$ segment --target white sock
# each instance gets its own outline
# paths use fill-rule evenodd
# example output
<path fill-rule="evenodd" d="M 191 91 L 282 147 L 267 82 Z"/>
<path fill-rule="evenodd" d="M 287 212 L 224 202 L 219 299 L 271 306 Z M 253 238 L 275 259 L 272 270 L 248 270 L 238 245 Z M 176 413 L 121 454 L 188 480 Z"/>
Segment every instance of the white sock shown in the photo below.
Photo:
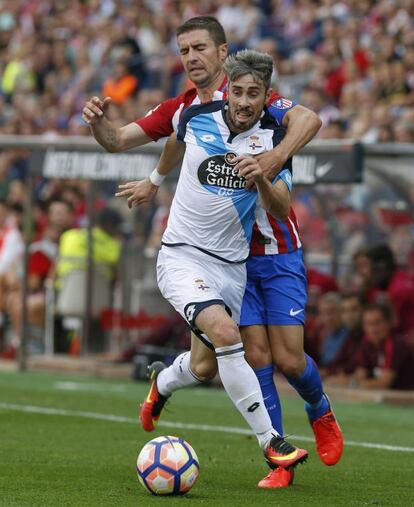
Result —
<path fill-rule="evenodd" d="M 158 374 L 156 383 L 158 391 L 164 396 L 168 396 L 177 390 L 182 388 L 191 386 L 202 383 L 202 380 L 197 377 L 191 370 L 190 365 L 190 358 L 191 356 L 189 350 L 179 355 L 169 367 L 163 370 Z"/>
<path fill-rule="evenodd" d="M 266 448 L 273 436 L 278 435 L 272 426 L 271 420 L 265 407 L 259 383 L 257 378 L 253 370 L 245 360 L 243 346 L 241 342 L 230 346 L 215 348 L 218 364 L 218 369 L 224 388 L 229 396 L 256 436 L 262 449 Z"/>

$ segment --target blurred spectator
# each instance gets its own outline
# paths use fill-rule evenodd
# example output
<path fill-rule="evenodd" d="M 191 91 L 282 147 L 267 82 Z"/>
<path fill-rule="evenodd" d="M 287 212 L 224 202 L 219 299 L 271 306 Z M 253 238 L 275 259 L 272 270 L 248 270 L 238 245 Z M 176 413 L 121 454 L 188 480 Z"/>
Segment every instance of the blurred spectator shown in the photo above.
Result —
<path fill-rule="evenodd" d="M 3 201 L 0 201 L 0 276 L 6 274 L 11 266 L 23 253 L 24 249 L 24 245 L 21 232 L 21 227 L 22 207 L 18 204 L 7 204 Z"/>
<path fill-rule="evenodd" d="M 97 225 L 92 228 L 93 250 L 93 260 L 96 264 L 98 270 L 102 269 L 105 276 L 110 281 L 114 281 L 116 274 L 116 268 L 120 257 L 121 247 L 121 243 L 119 237 L 119 229 L 122 219 L 118 212 L 110 208 L 104 208 L 99 214 L 97 218 Z M 76 270 L 85 270 L 88 247 L 88 240 L 87 231 L 84 227 L 83 229 L 70 229 L 63 233 L 60 239 L 59 246 L 59 259 L 56 272 L 58 284 L 61 284 L 65 276 L 69 273 Z"/>
<path fill-rule="evenodd" d="M 128 64 L 124 61 L 120 60 L 115 65 L 113 71 L 113 75 L 104 82 L 103 89 L 103 96 L 109 96 L 115 104 L 123 104 L 129 97 L 135 93 L 138 85 L 138 79 L 129 71 Z"/>
<path fill-rule="evenodd" d="M 331 382 L 333 374 L 336 378 L 353 373 L 355 369 L 355 357 L 359 349 L 362 339 L 362 317 L 363 305 L 359 294 L 342 295 L 341 302 L 341 322 L 347 331 L 347 338 L 333 361 L 329 364 L 324 373 L 330 376 Z"/>
<path fill-rule="evenodd" d="M 356 250 L 352 258 L 352 262 L 351 269 L 353 272 L 352 278 L 348 281 L 348 285 L 351 289 L 360 291 L 360 293 L 364 293 L 369 284 L 370 274 L 370 259 L 368 253 L 368 248 L 363 248 Z"/>
<path fill-rule="evenodd" d="M 99 321 L 102 311 L 111 307 L 114 286 L 121 254 L 120 227 L 122 220 L 121 216 L 116 210 L 106 207 L 99 212 L 96 223 L 91 232 L 92 236 L 92 253 L 93 267 L 92 274 L 91 311 L 90 316 L 94 324 L 91 335 L 92 342 L 88 344 L 89 350 L 102 351 L 104 343 L 103 334 L 99 327 Z M 61 235 L 58 252 L 59 256 L 56 268 L 56 313 L 63 317 L 74 317 L 75 321 L 84 315 L 86 306 L 87 280 L 87 258 L 89 249 L 88 236 L 88 230 L 84 228 L 78 229 L 69 229 Z M 76 334 L 70 345 L 65 338 L 58 340 L 58 349 L 66 352 L 70 350 L 75 355 L 79 353 L 81 336 Z"/>
<path fill-rule="evenodd" d="M 346 125 L 344 121 L 339 118 L 334 118 L 330 120 L 321 134 L 320 137 L 324 139 L 340 139 L 344 138 L 346 131 Z"/>
<path fill-rule="evenodd" d="M 22 209 L 20 205 L 16 204 L 8 204 L 0 200 L 0 351 L 5 345 L 5 335 L 4 331 L 5 315 L 8 311 L 8 295 L 15 289 L 16 281 L 21 274 L 21 267 L 20 263 L 24 250 L 24 244 L 21 232 L 22 220 Z M 18 343 L 14 342 L 10 348 L 11 357 L 14 357 L 14 350 Z M 6 356 L 10 356 L 9 351 L 6 351 Z"/>
<path fill-rule="evenodd" d="M 26 299 L 27 311 L 27 321 L 37 332 L 30 333 L 32 337 L 38 338 L 42 336 L 42 330 L 44 326 L 46 298 L 46 284 L 48 278 L 53 279 L 60 235 L 73 224 L 73 212 L 71 206 L 63 201 L 52 201 L 48 206 L 47 223 L 46 228 L 40 239 L 30 244 L 29 251 L 27 281 L 28 294 Z M 15 347 L 20 341 L 22 331 L 21 327 L 22 297 L 22 283 L 19 273 L 9 273 L 7 292 L 7 309 L 11 322 L 11 347 Z M 36 344 L 36 348 L 40 351 L 42 344 L 38 340 L 30 342 L 32 347 Z"/>
<path fill-rule="evenodd" d="M 307 266 L 307 288 L 308 292 L 307 311 L 308 313 L 312 314 L 316 313 L 320 299 L 325 294 L 329 292 L 333 293 L 338 292 L 338 285 L 335 278 L 332 275 L 324 273 L 310 266 Z"/>
<path fill-rule="evenodd" d="M 396 333 L 405 335 L 414 328 L 414 314 L 413 310 L 414 292 L 414 284 L 412 280 L 406 272 L 399 270 L 395 262 L 393 253 L 389 246 L 384 244 L 372 247 L 367 252 L 370 263 L 369 280 L 369 287 L 367 293 L 367 301 L 389 305 L 392 311 L 394 324 L 393 328 Z"/>
<path fill-rule="evenodd" d="M 366 307 L 363 313 L 363 323 L 364 339 L 356 357 L 356 371 L 350 379 L 350 385 L 354 387 L 377 388 L 414 389 L 414 372 L 413 367 L 414 355 L 403 342 L 391 334 L 392 320 L 391 313 L 386 306 L 373 304 Z"/>
<path fill-rule="evenodd" d="M 257 40 L 257 34 L 258 22 L 260 14 L 259 9 L 249 0 L 222 0 L 221 4 L 216 13 L 216 17 L 223 26 L 226 33 L 229 46 L 229 52 L 233 53 L 245 48 L 254 46 Z"/>
<path fill-rule="evenodd" d="M 315 327 L 313 331 L 313 336 L 307 334 L 307 347 L 311 354 L 317 361 L 320 366 L 322 371 L 334 363 L 348 338 L 349 334 L 349 330 L 345 327 L 341 317 L 341 298 L 339 294 L 334 292 L 328 292 L 320 297 L 318 304 Z"/>

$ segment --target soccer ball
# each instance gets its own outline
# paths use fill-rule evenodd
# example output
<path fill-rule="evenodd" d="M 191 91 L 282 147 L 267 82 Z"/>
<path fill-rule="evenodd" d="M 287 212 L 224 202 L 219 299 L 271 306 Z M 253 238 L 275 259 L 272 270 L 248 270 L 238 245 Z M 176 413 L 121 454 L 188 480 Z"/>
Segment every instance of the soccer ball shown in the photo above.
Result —
<path fill-rule="evenodd" d="M 199 472 L 199 463 L 198 458 L 194 450 L 189 443 L 181 438 L 172 436 L 162 436 L 153 439 L 144 446 L 138 456 L 137 461 L 137 468 L 138 478 L 143 487 L 155 495 L 179 495 L 187 493 L 192 487 L 198 478 Z"/>

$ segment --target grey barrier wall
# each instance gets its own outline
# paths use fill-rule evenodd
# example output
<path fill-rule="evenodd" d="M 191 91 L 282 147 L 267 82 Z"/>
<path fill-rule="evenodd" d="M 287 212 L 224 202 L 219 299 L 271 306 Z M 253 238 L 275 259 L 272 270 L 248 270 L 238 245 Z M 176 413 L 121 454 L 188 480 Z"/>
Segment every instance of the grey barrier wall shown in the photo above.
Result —
<path fill-rule="evenodd" d="M 350 248 L 345 249 L 346 242 L 340 233 L 341 224 L 336 213 L 338 206 L 362 214 L 376 214 L 376 207 L 397 214 L 401 212 L 413 216 L 414 206 L 414 146 L 398 144 L 366 145 L 348 140 L 340 141 L 313 141 L 293 158 L 293 180 L 296 186 L 299 206 L 307 202 L 312 202 L 311 213 L 303 212 L 304 228 L 300 222 L 301 230 L 311 239 L 310 246 L 305 243 L 308 262 L 325 271 L 330 271 L 343 276 L 344 267 L 349 266 Z M 93 182 L 138 180 L 147 177 L 156 165 L 163 146 L 162 142 L 152 144 L 121 154 L 107 154 L 92 138 L 78 137 L 63 137 L 52 141 L 36 136 L 1 136 L 0 149 L 19 148 L 29 152 L 29 170 L 26 183 L 32 196 L 33 177 L 38 174 L 46 178 L 85 179 Z M 87 300 L 84 317 L 85 323 L 89 323 L 91 306 L 92 240 L 90 229 L 93 222 L 93 186 L 88 199 L 89 229 L 89 242 Z M 313 213 L 325 224 L 327 238 L 318 244 L 315 223 L 307 217 Z M 134 281 L 142 287 L 155 285 L 155 278 L 141 273 Z M 30 242 L 30 215 L 32 203 L 29 198 L 25 209 L 26 222 L 26 243 Z M 25 368 L 26 352 L 23 333 L 23 343 L 19 367 Z M 367 241 L 376 240 L 369 230 L 366 234 Z M 26 320 L 25 304 L 23 304 L 22 319 L 25 327 Z M 176 170 L 169 179 L 173 182 L 179 176 Z M 352 228 L 344 233 L 352 236 L 355 232 Z M 378 239 L 386 235 L 383 231 L 379 231 Z M 24 301 L 28 287 L 24 287 Z M 413 237 L 411 225 L 409 239 Z M 363 225 L 369 229 L 369 221 Z M 27 249 L 24 265 L 27 264 Z M 88 353 L 85 347 L 82 353 Z"/>

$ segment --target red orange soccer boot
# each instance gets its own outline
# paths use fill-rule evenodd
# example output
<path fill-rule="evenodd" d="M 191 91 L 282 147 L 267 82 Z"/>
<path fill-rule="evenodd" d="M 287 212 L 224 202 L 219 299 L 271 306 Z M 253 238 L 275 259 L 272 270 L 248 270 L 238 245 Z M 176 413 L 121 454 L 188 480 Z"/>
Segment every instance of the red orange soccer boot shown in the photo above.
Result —
<path fill-rule="evenodd" d="M 309 420 L 311 426 L 315 437 L 316 449 L 321 460 L 325 465 L 330 466 L 335 465 L 341 457 L 343 450 L 343 436 L 341 430 L 333 412 L 330 408 L 329 411 L 314 421 Z"/>
<path fill-rule="evenodd" d="M 265 488 L 269 489 L 276 488 L 283 488 L 287 487 L 293 483 L 294 475 L 294 469 L 286 469 L 279 467 L 270 471 L 267 476 L 262 479 L 258 484 L 258 488 Z"/>
<path fill-rule="evenodd" d="M 271 439 L 270 443 L 264 452 L 265 457 L 270 468 L 275 469 L 279 467 L 285 468 L 294 467 L 300 463 L 305 462 L 308 456 L 308 451 L 293 446 L 282 437 L 280 436 L 275 436 Z"/>
<path fill-rule="evenodd" d="M 149 392 L 141 407 L 140 415 L 141 425 L 144 430 L 148 432 L 153 431 L 160 417 L 163 407 L 170 396 L 164 396 L 160 394 L 157 388 L 156 381 L 158 375 L 162 370 L 166 368 L 165 364 L 159 361 L 157 361 L 148 366 L 148 376 L 150 383 L 150 387 Z"/>

